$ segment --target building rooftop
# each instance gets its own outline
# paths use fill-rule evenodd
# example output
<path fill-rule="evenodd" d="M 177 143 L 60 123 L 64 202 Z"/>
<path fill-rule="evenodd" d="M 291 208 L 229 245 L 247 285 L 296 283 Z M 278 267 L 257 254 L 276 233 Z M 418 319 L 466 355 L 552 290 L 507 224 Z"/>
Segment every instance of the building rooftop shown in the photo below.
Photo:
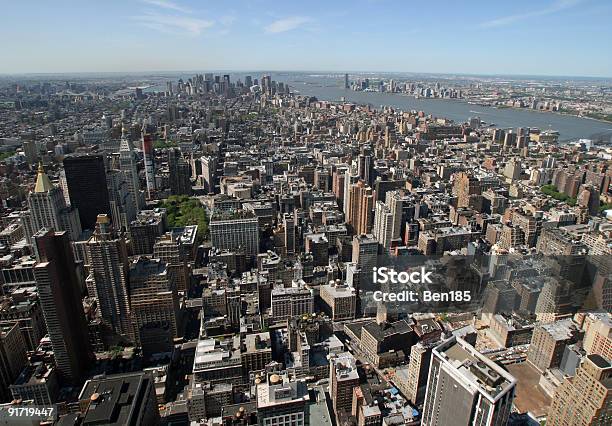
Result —
<path fill-rule="evenodd" d="M 231 338 L 223 339 L 212 338 L 199 340 L 196 347 L 194 362 L 194 371 L 226 366 L 236 363 L 240 363 L 240 336 L 236 335 Z"/>
<path fill-rule="evenodd" d="M 335 370 L 336 374 L 338 380 L 350 380 L 354 379 L 358 381 L 359 377 L 356 364 L 356 359 L 352 354 L 348 352 L 344 352 L 336 355 L 332 357 L 331 361 Z"/>
<path fill-rule="evenodd" d="M 162 262 L 158 259 L 151 259 L 144 257 L 138 257 L 134 259 L 130 265 L 130 277 L 134 277 L 145 278 L 152 275 L 163 275 L 167 273 L 167 267 L 166 263 Z"/>
<path fill-rule="evenodd" d="M 269 376 L 268 381 L 257 385 L 257 405 L 258 409 L 284 405 L 301 401 L 308 402 L 309 394 L 305 381 L 299 381 L 291 380 L 285 375 L 273 374 Z"/>
<path fill-rule="evenodd" d="M 252 211 L 242 210 L 233 210 L 227 211 L 215 210 L 210 220 L 211 224 L 215 222 L 226 221 L 230 221 L 244 219 L 256 219 L 255 215 Z"/>
<path fill-rule="evenodd" d="M 310 402 L 309 413 L 309 424 L 312 425 L 323 425 L 322 426 L 335 424 L 332 421 L 332 414 L 330 414 L 329 407 L 330 403 L 326 396 L 324 386 L 318 386 L 310 390 L 309 395 Z"/>
<path fill-rule="evenodd" d="M 577 330 L 577 327 L 573 320 L 569 318 L 561 320 L 550 323 L 543 323 L 538 326 L 543 329 L 557 341 L 562 341 L 567 340 L 572 338 Z"/>
<path fill-rule="evenodd" d="M 356 296 L 356 290 L 354 287 L 344 284 L 339 284 L 332 282 L 328 283 L 330 284 L 321 285 L 320 288 L 321 291 L 324 290 L 334 298 L 340 298 Z"/>
<path fill-rule="evenodd" d="M 603 369 L 607 369 L 612 367 L 612 363 L 608 360 L 598 354 L 590 354 L 586 357 L 591 361 L 599 368 Z"/>
<path fill-rule="evenodd" d="M 189 225 L 184 227 L 178 228 L 174 228 L 170 231 L 173 241 L 177 241 L 181 244 L 192 245 L 194 244 L 198 229 L 198 225 Z"/>
<path fill-rule="evenodd" d="M 261 350 L 271 350 L 271 340 L 269 331 L 261 333 L 247 334 L 244 341 L 247 352 L 255 352 Z"/>
<path fill-rule="evenodd" d="M 516 379 L 502 368 L 476 350 L 476 349 L 464 340 L 456 337 L 452 337 L 434 348 L 434 354 L 436 354 L 451 368 L 458 373 L 460 378 L 470 386 L 478 390 L 490 400 L 494 401 L 509 389 L 515 385 Z"/>
<path fill-rule="evenodd" d="M 364 328 L 370 334 L 377 340 L 380 341 L 384 340 L 385 338 L 395 334 L 403 334 L 411 332 L 413 329 L 411 325 L 405 320 L 396 321 L 396 322 L 381 324 L 376 323 L 378 322 L 373 321 L 365 325 Z"/>
<path fill-rule="evenodd" d="M 141 410 L 143 410 L 147 400 L 138 394 L 143 391 L 150 380 L 149 376 L 144 373 L 136 373 L 111 376 L 105 378 L 88 380 L 85 384 L 79 397 L 80 400 L 89 399 L 90 403 L 84 415 L 83 425 L 125 425 L 135 423 Z"/>
<path fill-rule="evenodd" d="M 18 386 L 23 385 L 34 386 L 32 385 L 44 384 L 54 372 L 54 367 L 43 362 L 40 361 L 26 366 L 22 371 L 18 377 L 13 384 Z"/>

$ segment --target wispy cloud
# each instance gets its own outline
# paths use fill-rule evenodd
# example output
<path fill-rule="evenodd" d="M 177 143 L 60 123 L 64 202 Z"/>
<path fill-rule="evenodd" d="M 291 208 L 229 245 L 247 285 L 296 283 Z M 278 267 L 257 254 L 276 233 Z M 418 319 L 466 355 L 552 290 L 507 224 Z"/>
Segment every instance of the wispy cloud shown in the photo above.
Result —
<path fill-rule="evenodd" d="M 162 8 L 184 13 L 191 13 L 191 10 L 180 5 L 172 1 L 166 0 L 140 0 L 144 3 Z"/>
<path fill-rule="evenodd" d="M 275 21 L 264 27 L 264 31 L 267 33 L 280 33 L 290 31 L 298 28 L 308 23 L 312 22 L 311 18 L 303 16 L 294 16 L 292 17 L 283 18 Z"/>
<path fill-rule="evenodd" d="M 490 28 L 506 26 L 514 23 L 536 17 L 539 17 L 556 13 L 574 6 L 581 2 L 583 0 L 556 0 L 547 7 L 545 8 L 497 18 L 480 23 L 480 28 Z"/>
<path fill-rule="evenodd" d="M 192 35 L 200 35 L 204 29 L 210 28 L 214 25 L 214 21 L 196 18 L 154 13 L 147 13 L 133 17 L 133 19 L 139 22 L 142 26 L 159 31 L 169 33 L 184 33 Z"/>

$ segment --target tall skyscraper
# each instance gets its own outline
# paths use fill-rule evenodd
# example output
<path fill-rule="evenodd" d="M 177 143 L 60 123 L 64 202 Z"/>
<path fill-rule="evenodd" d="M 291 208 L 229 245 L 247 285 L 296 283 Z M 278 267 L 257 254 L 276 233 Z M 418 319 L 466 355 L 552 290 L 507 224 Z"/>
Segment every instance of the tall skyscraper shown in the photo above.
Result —
<path fill-rule="evenodd" d="M 45 321 L 51 342 L 58 371 L 62 379 L 73 384 L 77 384 L 82 380 L 91 359 L 91 350 L 89 346 L 88 328 L 82 304 L 81 287 L 76 270 L 76 266 L 67 234 L 63 232 L 55 232 L 51 230 L 42 230 L 34 236 L 38 262 L 34 269 L 34 274 Z"/>
<path fill-rule="evenodd" d="M 271 77 L 268 75 L 264 75 L 266 76 L 262 76 L 261 80 L 262 92 L 266 94 L 272 94 L 272 84 Z"/>
<path fill-rule="evenodd" d="M 213 156 L 202 156 L 200 162 L 201 160 L 202 172 L 202 182 L 204 187 L 206 191 L 210 193 L 214 193 L 215 189 L 215 184 L 216 172 L 218 164 L 217 158 Z"/>
<path fill-rule="evenodd" d="M 405 395 L 409 401 L 416 405 L 421 404 L 424 397 L 431 356 L 431 345 L 425 344 L 419 342 L 411 347 L 410 356 L 410 360 L 407 372 L 408 379 L 407 382 L 407 387 L 404 391 Z"/>
<path fill-rule="evenodd" d="M 157 259 L 148 259 L 144 257 L 139 257 L 130 264 L 130 303 L 135 325 L 136 343 L 143 348 L 145 354 L 160 352 L 171 352 L 173 347 L 173 339 L 178 336 L 178 327 L 177 320 L 179 308 L 179 303 L 172 271 L 167 268 L 166 264 Z"/>
<path fill-rule="evenodd" d="M 9 386 L 14 383 L 27 362 L 26 349 L 26 345 L 21 332 L 17 323 L 5 326 L 0 326 L 0 401 L 7 402 L 11 400 L 12 396 Z"/>
<path fill-rule="evenodd" d="M 109 194 L 109 200 L 111 211 L 111 216 L 113 220 L 113 225 L 116 229 L 124 231 L 129 230 L 129 225 L 136 217 L 136 212 L 134 203 L 132 200 L 132 193 L 129 192 L 128 183 L 122 171 L 113 169 L 107 171 L 107 186 Z"/>
<path fill-rule="evenodd" d="M 54 186 L 45 172 L 41 164 L 38 170 L 38 174 L 35 187 L 28 197 L 28 204 L 30 211 L 32 227 L 35 233 L 44 228 L 59 231 L 66 231 L 70 239 L 76 240 L 81 232 L 81 225 L 77 210 L 73 208 L 66 206 L 64 195 L 59 187 Z"/>
<path fill-rule="evenodd" d="M 562 360 L 564 351 L 567 346 L 576 342 L 580 339 L 580 333 L 572 319 L 566 318 L 558 321 L 547 323 L 540 323 L 534 328 L 532 337 L 527 354 L 527 361 L 542 373 L 548 369 L 559 367 Z"/>
<path fill-rule="evenodd" d="M 567 378 L 557 387 L 547 419 L 546 424 L 551 426 L 574 425 L 578 426 L 597 425 L 612 425 L 612 365 L 610 360 L 596 354 L 585 356 L 574 377 Z"/>
<path fill-rule="evenodd" d="M 345 185 L 346 173 L 348 169 L 348 165 L 343 164 L 333 167 L 332 176 L 332 191 L 334 194 L 338 203 L 338 206 L 345 212 L 344 204 L 345 192 Z"/>
<path fill-rule="evenodd" d="M 295 222 L 292 214 L 286 213 L 283 216 L 284 240 L 287 255 L 291 255 L 295 254 L 296 248 Z"/>
<path fill-rule="evenodd" d="M 506 425 L 510 413 L 515 390 L 516 379 L 505 370 L 483 355 L 463 339 L 454 336 L 433 348 L 421 425 L 431 426 L 480 425 L 485 426 Z"/>
<path fill-rule="evenodd" d="M 371 154 L 366 149 L 365 152 L 359 155 L 357 159 L 357 164 L 358 174 L 361 180 L 362 180 L 369 185 L 371 185 L 373 180 L 372 177 L 373 167 L 373 163 Z"/>
<path fill-rule="evenodd" d="M 121 237 L 117 236 L 111 226 L 110 219 L 107 215 L 98 215 L 95 232 L 86 243 L 87 257 L 91 263 L 89 267 L 90 275 L 87 279 L 89 295 L 97 299 L 102 317 L 113 329 L 117 333 L 124 336 L 134 342 L 134 330 L 131 318 L 131 311 L 128 298 L 128 265 L 126 245 L 125 240 Z"/>
<path fill-rule="evenodd" d="M 137 168 L 137 162 L 135 156 L 134 147 L 129 136 L 127 127 L 124 125 L 122 129 L 122 135 L 119 154 L 119 167 L 126 179 L 128 191 L 132 195 L 131 202 L 134 203 L 133 209 L 137 212 L 142 208 L 142 198 L 140 190 L 140 183 Z"/>
<path fill-rule="evenodd" d="M 474 177 L 465 172 L 459 172 L 454 177 L 452 192 L 457 198 L 457 207 L 468 207 L 476 210 L 481 211 L 482 207 L 482 190 L 480 181 Z"/>
<path fill-rule="evenodd" d="M 76 154 L 65 157 L 63 161 L 69 193 L 71 205 L 78 209 L 80 219 L 83 229 L 94 229 L 98 214 L 111 214 L 104 160 L 103 156 L 98 154 Z"/>
<path fill-rule="evenodd" d="M 191 195 L 191 184 L 190 177 L 191 173 L 189 164 L 184 160 L 179 149 L 175 148 L 170 148 L 168 151 L 169 186 L 172 195 Z"/>
<path fill-rule="evenodd" d="M 389 250 L 391 246 L 391 242 L 393 238 L 393 214 L 388 206 L 381 201 L 377 201 L 375 209 L 373 233 L 385 252 Z"/>
<path fill-rule="evenodd" d="M 349 207 L 351 202 L 351 197 L 352 193 L 350 189 L 355 184 L 359 181 L 359 176 L 356 172 L 354 167 L 350 166 L 346 168 L 344 173 L 345 175 L 343 180 L 344 185 L 342 206 L 348 222 Z"/>
<path fill-rule="evenodd" d="M 165 209 L 155 209 L 153 210 L 143 210 L 139 212 L 136 218 L 130 225 L 129 231 L 131 243 L 131 255 L 152 255 L 156 240 L 165 233 L 167 224 Z"/>
<path fill-rule="evenodd" d="M 153 135 L 149 133 L 146 124 L 142 130 L 142 148 L 144 159 L 145 173 L 147 189 L 147 197 L 149 200 L 156 189 L 154 157 L 153 140 Z"/>
<path fill-rule="evenodd" d="M 378 242 L 372 234 L 363 234 L 354 236 L 352 242 L 352 261 L 359 267 L 361 271 L 367 274 L 371 274 L 373 268 L 377 266 Z"/>
<path fill-rule="evenodd" d="M 189 291 L 191 274 L 190 263 L 193 259 L 189 254 L 187 247 L 190 237 L 194 244 L 197 231 L 197 226 L 191 226 L 184 229 L 188 232 L 181 232 L 182 228 L 175 228 L 158 238 L 154 245 L 153 252 L 153 257 L 160 260 L 165 263 L 168 270 L 172 277 L 174 287 L 179 291 Z"/>
<path fill-rule="evenodd" d="M 35 140 L 24 140 L 22 146 L 23 144 L 23 149 L 25 154 L 27 163 L 33 167 L 39 159 L 39 154 L 37 145 Z"/>
<path fill-rule="evenodd" d="M 345 73 L 344 78 L 344 87 L 345 89 L 349 89 L 350 88 L 349 79 L 349 75 Z"/>
<path fill-rule="evenodd" d="M 582 327 L 585 333 L 583 341 L 583 347 L 587 354 L 598 354 L 608 359 L 612 359 L 612 314 L 603 313 L 590 313 L 586 314 Z"/>
<path fill-rule="evenodd" d="M 372 188 L 365 184 L 361 179 L 356 184 L 349 186 L 349 203 L 346 208 L 347 223 L 356 234 L 363 234 L 368 233 L 372 230 L 374 215 L 374 200 Z"/>

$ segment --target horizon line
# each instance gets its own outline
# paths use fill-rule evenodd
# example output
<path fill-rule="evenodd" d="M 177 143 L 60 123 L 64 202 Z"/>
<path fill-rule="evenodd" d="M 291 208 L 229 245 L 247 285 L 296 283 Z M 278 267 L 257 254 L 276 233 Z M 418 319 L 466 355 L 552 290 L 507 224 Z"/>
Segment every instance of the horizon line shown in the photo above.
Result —
<path fill-rule="evenodd" d="M 598 75 L 584 75 L 540 74 L 520 73 L 516 74 L 508 73 L 492 73 L 450 72 L 412 71 L 392 71 L 370 70 L 325 70 L 321 69 L 305 70 L 260 69 L 229 69 L 217 68 L 215 69 L 168 70 L 108 71 L 69 71 L 47 72 L 0 72 L 0 77 L 19 76 L 38 76 L 100 74 L 125 74 L 148 75 L 175 73 L 205 73 L 209 72 L 250 73 L 311 73 L 356 74 L 387 74 L 410 75 L 429 75 L 462 76 L 487 77 L 534 77 L 567 78 L 597 79 L 612 80 L 612 75 L 608 76 Z"/>

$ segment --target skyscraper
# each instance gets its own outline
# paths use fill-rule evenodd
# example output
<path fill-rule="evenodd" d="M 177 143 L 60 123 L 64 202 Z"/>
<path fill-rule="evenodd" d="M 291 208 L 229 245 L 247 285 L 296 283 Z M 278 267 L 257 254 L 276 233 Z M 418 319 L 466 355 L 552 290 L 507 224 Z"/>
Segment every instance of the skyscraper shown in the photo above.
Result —
<path fill-rule="evenodd" d="M 468 207 L 480 211 L 482 207 L 482 190 L 480 181 L 476 178 L 465 172 L 459 172 L 454 177 L 452 192 L 457 198 L 457 207 Z"/>
<path fill-rule="evenodd" d="M 153 247 L 153 257 L 167 264 L 167 269 L 172 273 L 173 286 L 179 291 L 188 292 L 190 288 L 191 264 L 195 256 L 195 244 L 197 233 L 197 225 L 193 225 L 183 228 L 174 228 L 158 238 Z"/>
<path fill-rule="evenodd" d="M 166 229 L 166 209 L 155 209 L 153 210 L 143 210 L 139 212 L 136 218 L 130 225 L 129 230 L 132 250 L 131 255 L 152 255 L 156 240 L 163 235 Z"/>
<path fill-rule="evenodd" d="M 159 352 L 170 352 L 173 347 L 173 339 L 178 336 L 178 327 L 177 320 L 179 308 L 178 298 L 172 272 L 167 268 L 166 264 L 157 259 L 148 259 L 144 257 L 139 257 L 130 264 L 130 303 L 135 324 L 135 333 L 137 344 L 142 347 L 145 354 Z"/>
<path fill-rule="evenodd" d="M 378 243 L 372 234 L 361 234 L 353 237 L 352 244 L 352 260 L 365 274 L 370 274 L 373 268 L 377 266 Z"/>
<path fill-rule="evenodd" d="M 35 187 L 28 197 L 28 204 L 30 211 L 32 226 L 34 233 L 44 228 L 59 231 L 67 231 L 69 238 L 73 240 L 77 239 L 81 232 L 81 224 L 79 219 L 77 210 L 66 206 L 64 195 L 59 187 L 54 186 L 45 172 L 41 164 L 38 170 L 38 174 Z"/>
<path fill-rule="evenodd" d="M 126 337 L 134 342 L 134 331 L 131 319 L 131 311 L 128 298 L 128 269 L 126 244 L 124 239 L 114 234 L 108 215 L 98 215 L 95 232 L 86 243 L 87 256 L 91 263 L 89 267 L 90 275 L 87 280 L 89 295 L 97 299 L 102 317 L 113 329 L 117 333 Z"/>
<path fill-rule="evenodd" d="M 107 186 L 107 181 L 104 160 L 103 156 L 98 154 L 76 154 L 65 157 L 63 161 L 69 193 L 71 205 L 78 209 L 80 219 L 83 229 L 94 229 L 98 214 L 110 214 L 111 212 L 108 191 L 106 190 Z"/>
<path fill-rule="evenodd" d="M 81 289 L 72 252 L 67 234 L 63 232 L 56 232 L 49 230 L 42 230 L 34 236 L 36 250 L 39 263 L 33 268 L 43 313 L 52 345 L 58 371 L 62 379 L 70 383 L 78 384 L 83 377 L 91 359 L 87 324 L 82 304 Z"/>
<path fill-rule="evenodd" d="M 382 246 L 383 250 L 389 250 L 391 246 L 391 242 L 393 237 L 393 214 L 388 206 L 381 201 L 377 201 L 376 204 L 374 219 L 373 235 L 377 238 L 379 244 Z"/>
<path fill-rule="evenodd" d="M 365 182 L 361 180 L 349 187 L 349 203 L 346 208 L 347 223 L 356 234 L 362 234 L 370 232 L 373 226 L 374 212 L 374 201 L 372 188 L 364 183 Z"/>
<path fill-rule="evenodd" d="M 372 156 L 366 148 L 363 153 L 358 156 L 357 161 L 358 174 L 361 180 L 362 180 L 369 185 L 373 184 L 372 183 L 372 179 L 373 165 Z"/>
<path fill-rule="evenodd" d="M 547 419 L 546 424 L 551 426 L 572 425 L 580 426 L 595 425 L 607 425 L 612 424 L 612 366 L 611 361 L 597 354 L 590 354 L 584 358 L 574 377 L 568 378 L 559 385 L 555 393 Z"/>
<path fill-rule="evenodd" d="M 191 195 L 190 166 L 182 157 L 179 149 L 175 148 L 170 148 L 168 151 L 169 186 L 172 195 Z"/>
<path fill-rule="evenodd" d="M 295 221 L 292 214 L 286 213 L 283 216 L 284 240 L 285 247 L 287 255 L 291 255 L 295 254 L 296 248 Z"/>
<path fill-rule="evenodd" d="M 0 401 L 5 402 L 10 401 L 12 396 L 9 387 L 17 378 L 27 361 L 26 350 L 26 345 L 18 325 L 14 324 L 0 327 Z"/>
<path fill-rule="evenodd" d="M 454 336 L 433 348 L 422 419 L 422 426 L 447 426 L 475 424 L 485 426 L 506 425 L 512 406 L 516 382 L 515 378 L 488 358 L 480 353 L 472 346 L 461 338 Z"/>
<path fill-rule="evenodd" d="M 343 198 L 342 202 L 343 210 L 347 218 L 348 223 L 349 206 L 350 207 L 352 193 L 351 188 L 353 185 L 359 181 L 359 175 L 355 171 L 353 166 L 345 168 L 343 183 L 344 185 L 343 195 L 342 193 Z"/>
<path fill-rule="evenodd" d="M 141 200 L 140 185 L 133 143 L 130 140 L 127 127 L 124 125 L 122 129 L 122 136 L 120 146 L 119 167 L 126 179 L 128 191 L 132 196 L 131 202 L 134 203 L 133 210 L 138 212 L 142 206 Z"/>
<path fill-rule="evenodd" d="M 201 160 L 202 172 L 202 182 L 204 187 L 206 191 L 210 193 L 214 193 L 215 189 L 215 180 L 218 163 L 217 157 L 211 156 L 202 156 L 200 162 Z"/>
<path fill-rule="evenodd" d="M 122 171 L 113 169 L 107 171 L 107 186 L 109 194 L 109 200 L 114 228 L 125 231 L 129 229 L 129 224 L 136 218 L 136 212 L 134 203 L 132 200 L 132 193 L 129 192 L 127 181 Z"/>
<path fill-rule="evenodd" d="M 143 126 L 142 133 L 142 148 L 144 159 L 145 173 L 147 189 L 147 198 L 150 199 L 153 193 L 156 189 L 155 172 L 154 156 L 153 141 L 153 136 L 148 132 L 147 126 Z"/>

